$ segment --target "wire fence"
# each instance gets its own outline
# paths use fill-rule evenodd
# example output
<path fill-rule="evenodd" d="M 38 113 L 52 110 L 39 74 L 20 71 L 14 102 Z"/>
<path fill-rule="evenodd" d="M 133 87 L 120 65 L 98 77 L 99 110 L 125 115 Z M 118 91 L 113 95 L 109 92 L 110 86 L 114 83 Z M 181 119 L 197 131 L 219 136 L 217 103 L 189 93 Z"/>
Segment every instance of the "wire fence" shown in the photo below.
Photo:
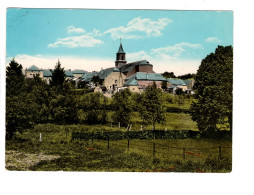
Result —
<path fill-rule="evenodd" d="M 232 157 L 232 146 L 223 146 L 219 145 L 212 147 L 191 147 L 175 146 L 171 144 L 165 145 L 167 144 L 158 143 L 158 140 L 151 141 L 145 140 L 133 140 L 129 139 L 119 140 L 110 140 L 108 137 L 108 140 L 96 140 L 92 139 L 90 143 L 93 147 L 96 144 L 101 146 L 102 148 L 111 149 L 120 149 L 125 150 L 128 152 L 136 152 L 154 158 L 163 158 L 167 159 L 172 158 L 182 160 L 190 160 L 199 161 L 200 159 L 213 158 L 217 158 L 220 160 L 226 157 Z"/>

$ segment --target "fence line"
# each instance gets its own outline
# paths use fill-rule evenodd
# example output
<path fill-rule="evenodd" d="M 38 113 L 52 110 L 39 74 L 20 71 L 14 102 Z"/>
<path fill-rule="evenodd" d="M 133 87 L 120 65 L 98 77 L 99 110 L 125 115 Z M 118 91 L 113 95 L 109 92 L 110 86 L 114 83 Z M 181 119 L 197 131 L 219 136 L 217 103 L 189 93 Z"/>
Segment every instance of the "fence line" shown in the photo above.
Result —
<path fill-rule="evenodd" d="M 137 140 L 142 143 L 149 144 L 147 145 L 142 145 L 128 139 L 126 139 L 127 141 L 126 143 L 122 143 L 116 142 L 120 140 L 112 140 L 111 141 L 109 136 L 107 140 L 99 140 L 105 143 L 106 141 L 107 145 L 107 149 L 111 148 L 112 147 L 119 147 L 129 149 L 135 147 L 136 147 L 143 150 L 141 151 L 151 152 L 151 156 L 156 157 L 156 154 L 162 154 L 168 156 L 182 156 L 183 160 L 185 160 L 186 156 L 191 157 L 198 157 L 204 154 L 203 152 L 206 151 L 213 150 L 217 150 L 216 154 L 218 154 L 218 159 L 221 160 L 222 158 L 222 149 L 232 149 L 232 146 L 222 146 L 201 148 L 189 147 L 182 147 L 170 146 L 154 142 L 141 140 Z M 179 150 L 179 154 L 178 152 L 177 154 L 169 152 L 169 150 Z M 94 144 L 95 140 L 96 139 L 91 139 L 91 143 Z M 160 151 L 167 149 L 168 149 L 168 151 Z M 197 152 L 193 152 L 194 149 Z M 201 151 L 198 154 L 197 151 Z"/>

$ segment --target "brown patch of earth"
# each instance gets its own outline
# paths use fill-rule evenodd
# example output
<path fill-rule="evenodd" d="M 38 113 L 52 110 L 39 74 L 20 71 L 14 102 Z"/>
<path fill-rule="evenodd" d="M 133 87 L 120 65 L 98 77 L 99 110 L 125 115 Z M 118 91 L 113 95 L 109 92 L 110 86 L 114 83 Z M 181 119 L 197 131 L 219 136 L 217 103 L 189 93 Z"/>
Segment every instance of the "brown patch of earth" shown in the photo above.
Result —
<path fill-rule="evenodd" d="M 46 161 L 57 159 L 61 156 L 55 155 L 47 155 L 42 153 L 36 154 L 32 154 L 15 151 L 6 151 L 5 154 L 5 165 L 6 169 L 11 170 L 25 171 L 29 171 L 29 167 L 33 166 L 37 164 L 41 161 L 47 160 Z"/>

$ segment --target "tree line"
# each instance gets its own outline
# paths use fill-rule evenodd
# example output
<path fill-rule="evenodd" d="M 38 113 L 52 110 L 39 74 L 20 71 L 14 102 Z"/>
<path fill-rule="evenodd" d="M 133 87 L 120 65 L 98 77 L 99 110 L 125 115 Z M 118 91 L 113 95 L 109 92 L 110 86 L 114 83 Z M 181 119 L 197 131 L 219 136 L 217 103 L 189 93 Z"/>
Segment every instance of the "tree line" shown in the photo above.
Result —
<path fill-rule="evenodd" d="M 61 65 L 60 61 L 58 61 L 52 73 L 52 78 L 48 84 L 37 75 L 32 78 L 25 78 L 22 65 L 17 63 L 14 58 L 7 67 L 6 76 L 6 138 L 11 139 L 17 131 L 21 133 L 26 129 L 32 128 L 36 124 L 43 123 L 66 124 L 64 125 L 73 124 L 106 124 L 108 121 L 108 115 L 109 111 L 113 112 L 111 117 L 115 124 L 127 125 L 131 119 L 131 114 L 134 110 L 139 112 L 142 118 L 144 123 L 152 123 L 155 130 L 155 123 L 164 121 L 166 118 L 162 116 L 165 114 L 165 109 L 163 106 L 163 92 L 157 88 L 155 83 L 147 89 L 145 93 L 141 94 L 133 94 L 127 89 L 124 90 L 113 95 L 110 100 L 99 93 L 89 93 L 82 95 L 77 95 L 75 87 L 71 82 L 66 81 L 65 76 L 66 78 L 65 72 Z"/>

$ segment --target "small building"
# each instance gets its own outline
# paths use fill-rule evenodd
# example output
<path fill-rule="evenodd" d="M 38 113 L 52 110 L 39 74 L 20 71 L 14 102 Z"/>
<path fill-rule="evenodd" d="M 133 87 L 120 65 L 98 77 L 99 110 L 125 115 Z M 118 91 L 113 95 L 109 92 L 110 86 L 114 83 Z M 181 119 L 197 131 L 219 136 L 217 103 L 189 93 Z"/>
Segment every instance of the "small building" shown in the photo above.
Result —
<path fill-rule="evenodd" d="M 25 76 L 28 78 L 32 78 L 37 75 L 39 75 L 40 78 L 43 78 L 43 70 L 38 68 L 37 66 L 33 65 L 32 66 L 25 70 Z"/>
<path fill-rule="evenodd" d="M 166 80 L 161 74 L 157 73 L 148 73 L 138 72 L 136 73 L 130 77 L 127 78 L 125 84 L 124 82 L 124 86 L 128 87 L 132 92 L 141 92 L 145 91 L 147 87 L 153 85 L 154 81 L 157 87 L 157 88 L 161 89 L 162 83 L 163 81 L 167 81 Z"/>
<path fill-rule="evenodd" d="M 192 90 L 192 89 L 194 85 L 194 79 L 189 79 L 187 80 L 182 80 L 186 85 L 187 86 L 187 90 Z"/>
<path fill-rule="evenodd" d="M 187 89 L 187 86 L 185 82 L 183 80 L 179 79 L 172 78 L 168 78 L 167 81 L 168 82 L 167 85 L 169 92 L 173 92 L 171 93 L 175 94 L 175 90 L 178 88 L 181 88 L 183 91 L 184 93 Z"/>

